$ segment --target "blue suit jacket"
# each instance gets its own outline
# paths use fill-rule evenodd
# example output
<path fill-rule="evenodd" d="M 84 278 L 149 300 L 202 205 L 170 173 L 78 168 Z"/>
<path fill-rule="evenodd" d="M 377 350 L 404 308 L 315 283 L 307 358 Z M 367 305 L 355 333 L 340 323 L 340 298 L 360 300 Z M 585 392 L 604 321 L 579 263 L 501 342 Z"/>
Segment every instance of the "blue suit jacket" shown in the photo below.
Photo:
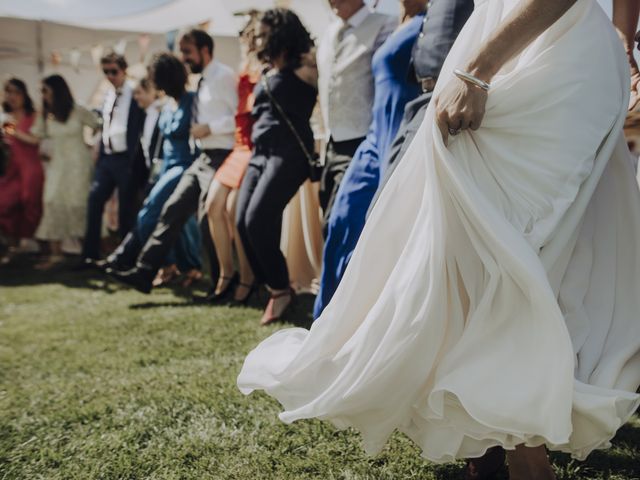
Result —
<path fill-rule="evenodd" d="M 444 62 L 459 33 L 474 9 L 474 0 L 431 0 L 427 13 L 424 19 L 422 31 L 415 44 L 412 52 L 413 76 L 437 78 Z"/>

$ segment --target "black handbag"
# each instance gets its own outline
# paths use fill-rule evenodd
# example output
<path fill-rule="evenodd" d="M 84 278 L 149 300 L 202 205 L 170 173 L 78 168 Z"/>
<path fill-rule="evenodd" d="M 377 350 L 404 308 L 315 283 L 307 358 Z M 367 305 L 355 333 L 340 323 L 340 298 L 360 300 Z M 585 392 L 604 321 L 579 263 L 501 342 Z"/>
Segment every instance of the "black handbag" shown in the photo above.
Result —
<path fill-rule="evenodd" d="M 309 177 L 312 182 L 320 181 L 323 169 L 323 166 L 320 162 L 320 156 L 315 151 L 311 153 L 307 148 L 295 127 L 290 120 L 280 105 L 274 97 L 271 91 L 266 78 L 266 74 L 261 75 L 261 83 L 270 100 L 281 116 L 295 137 L 309 164 Z"/>
<path fill-rule="evenodd" d="M 0 134 L 0 176 L 4 176 L 7 170 L 10 159 L 9 150 L 4 140 L 4 136 Z"/>

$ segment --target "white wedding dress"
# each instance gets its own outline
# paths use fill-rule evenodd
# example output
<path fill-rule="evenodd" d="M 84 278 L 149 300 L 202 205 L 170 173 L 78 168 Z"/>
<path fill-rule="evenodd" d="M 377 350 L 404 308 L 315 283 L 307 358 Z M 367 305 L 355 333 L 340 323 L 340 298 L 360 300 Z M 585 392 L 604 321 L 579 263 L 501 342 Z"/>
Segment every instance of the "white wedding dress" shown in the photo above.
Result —
<path fill-rule="evenodd" d="M 260 388 L 280 401 L 285 410 L 279 417 L 285 422 L 314 417 L 361 431 L 366 451 L 379 452 L 395 428 L 409 435 L 433 462 L 480 456 L 491 446 L 545 445 L 583 459 L 594 449 L 605 447 L 638 406 L 640 377 L 640 199 L 622 129 L 628 101 L 629 66 L 612 25 L 595 0 L 581 0 L 494 78 L 482 127 L 451 138 L 447 149 L 434 122 L 434 101 L 419 132 L 373 210 L 344 277 L 330 304 L 310 330 L 291 328 L 274 333 L 249 354 L 237 381 L 244 394 Z M 441 73 L 436 93 L 454 78 L 452 73 L 518 2 L 514 0 L 481 0 L 456 42 Z"/>

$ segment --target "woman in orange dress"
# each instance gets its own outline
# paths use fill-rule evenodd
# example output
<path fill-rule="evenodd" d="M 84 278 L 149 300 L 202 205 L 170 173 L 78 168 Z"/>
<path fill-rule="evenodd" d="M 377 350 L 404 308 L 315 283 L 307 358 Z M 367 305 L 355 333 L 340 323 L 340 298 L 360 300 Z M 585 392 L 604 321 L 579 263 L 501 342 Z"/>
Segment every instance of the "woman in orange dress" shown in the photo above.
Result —
<path fill-rule="evenodd" d="M 235 147 L 218 170 L 212 182 L 207 196 L 206 205 L 210 230 L 220 265 L 220 275 L 211 300 L 226 300 L 236 286 L 233 297 L 236 302 L 246 303 L 253 292 L 254 276 L 235 228 L 234 218 L 236 194 L 247 168 L 252 154 L 251 133 L 253 121 L 251 115 L 254 100 L 253 91 L 260 74 L 260 65 L 255 55 L 254 38 L 256 15 L 251 15 L 251 19 L 240 33 L 240 40 L 243 57 L 242 72 L 239 77 L 238 88 L 239 103 L 236 118 Z M 235 271 L 233 259 L 233 248 L 235 244 L 238 260 L 238 272 Z"/>

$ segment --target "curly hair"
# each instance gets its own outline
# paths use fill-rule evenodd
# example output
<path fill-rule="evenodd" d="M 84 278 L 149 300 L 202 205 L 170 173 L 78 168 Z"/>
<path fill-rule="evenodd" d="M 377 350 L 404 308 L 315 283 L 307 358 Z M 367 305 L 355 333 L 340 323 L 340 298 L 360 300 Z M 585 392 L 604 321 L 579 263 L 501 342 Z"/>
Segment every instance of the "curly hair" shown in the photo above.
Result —
<path fill-rule="evenodd" d="M 149 76 L 157 88 L 164 91 L 168 95 L 177 100 L 185 93 L 188 76 L 185 66 L 177 57 L 170 53 L 158 53 L 153 58 L 149 70 Z"/>
<path fill-rule="evenodd" d="M 264 47 L 259 51 L 258 56 L 261 61 L 270 62 L 284 54 L 285 64 L 292 68 L 298 68 L 301 64 L 302 55 L 309 52 L 314 45 L 313 39 L 296 14 L 291 10 L 284 8 L 274 8 L 264 12 L 260 18 L 260 22 L 269 27 L 270 32 L 265 41 Z"/>

